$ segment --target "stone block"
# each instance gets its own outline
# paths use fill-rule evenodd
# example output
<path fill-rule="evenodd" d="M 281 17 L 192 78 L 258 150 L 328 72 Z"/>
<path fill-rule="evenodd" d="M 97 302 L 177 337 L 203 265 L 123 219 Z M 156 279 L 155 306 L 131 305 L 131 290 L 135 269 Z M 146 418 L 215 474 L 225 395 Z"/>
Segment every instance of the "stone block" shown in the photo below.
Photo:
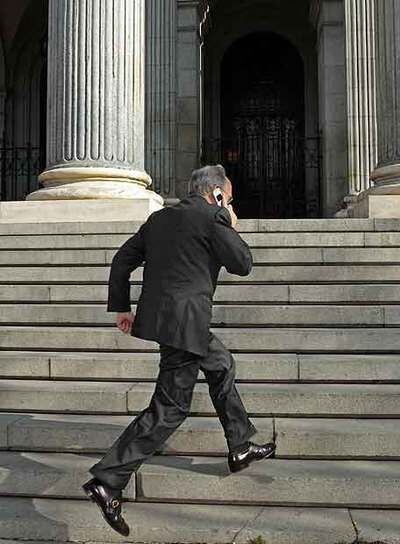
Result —
<path fill-rule="evenodd" d="M 379 231 L 400 231 L 400 220 L 395 218 L 391 219 L 383 219 L 375 218 L 377 219 L 373 219 L 374 223 L 374 230 Z"/>
<path fill-rule="evenodd" d="M 9 447 L 20 450 L 35 451 L 48 450 L 66 452 L 98 452 L 105 453 L 112 444 L 134 418 L 134 416 L 96 415 L 82 414 L 45 414 L 19 414 L 14 416 L 15 424 L 11 418 L 9 424 Z M 209 418 L 189 417 L 167 441 L 161 450 L 167 454 L 213 454 L 222 455 L 226 453 L 227 448 L 221 424 L 217 418 Z M 257 439 L 266 442 L 271 441 L 273 433 L 272 420 L 260 417 L 257 421 Z M 9 423 L 0 415 L 0 434 L 4 423 Z"/>
<path fill-rule="evenodd" d="M 37 379 L 50 377 L 49 368 L 49 357 L 45 354 L 41 354 L 29 352 L 13 351 L 0 351 L 0 377 L 18 377 L 35 378 Z"/>
<path fill-rule="evenodd" d="M 388 306 L 386 307 L 385 308 L 385 325 L 388 326 L 399 326 L 400 324 L 400 306 Z"/>
<path fill-rule="evenodd" d="M 116 249 L 120 247 L 131 235 L 127 233 L 119 234 L 91 234 L 75 234 L 53 235 L 45 234 L 38 236 L 25 236 L 5 235 L 0 238 L 3 249 L 8 249 L 12 250 L 23 249 L 29 250 L 38 249 L 74 249 L 78 248 L 97 249 L 97 250 L 111 248 Z"/>
<path fill-rule="evenodd" d="M 346 381 L 350 382 L 365 381 L 400 381 L 400 356 L 396 355 L 373 354 L 347 354 L 345 353 L 332 355 L 328 354 L 315 354 L 311 355 L 303 354 L 299 354 L 299 375 L 301 380 L 310 381 Z"/>
<path fill-rule="evenodd" d="M 309 415 L 316 416 L 320 415 L 361 416 L 375 417 L 380 416 L 400 416 L 400 386 L 386 384 L 374 385 L 298 384 L 250 384 L 238 383 L 237 387 L 242 397 L 248 413 L 266 417 L 274 415 Z M 128 412 L 139 413 L 149 402 L 154 388 L 153 384 L 133 384 L 128 393 Z M 208 394 L 208 390 L 206 384 L 196 384 L 191 409 L 192 414 L 214 415 L 215 412 Z"/>
<path fill-rule="evenodd" d="M 198 120 L 199 115 L 197 97 L 177 97 L 177 120 L 179 124 L 196 124 Z"/>
<path fill-rule="evenodd" d="M 0 449 L 8 449 L 10 446 L 9 434 L 11 425 L 22 417 L 21 414 L 5 413 L 0 413 Z"/>
<path fill-rule="evenodd" d="M 319 265 L 309 265 L 305 266 L 293 265 L 283 266 L 285 265 L 260 266 L 254 267 L 249 275 L 244 277 L 232 275 L 222 270 L 220 277 L 220 281 L 242 282 L 295 283 L 306 283 L 310 284 L 327 283 L 345 283 L 361 283 L 390 282 L 397 283 L 400 279 L 400 266 L 392 266 L 370 265 L 366 264 L 362 266 L 356 265 L 344 265 L 340 267 L 340 276 L 338 273 L 338 267 L 335 265 L 324 265 L 323 267 Z"/>
<path fill-rule="evenodd" d="M 29 293 L 32 297 L 32 301 L 36 301 L 45 302 L 49 300 L 53 302 L 79 302 L 83 301 L 104 303 L 101 309 L 105 311 L 107 296 L 107 285 L 53 285 L 43 286 L 43 289 L 36 291 L 36 286 L 27 286 L 15 285 L 14 294 L 7 299 L 7 289 L 2 290 L 2 286 L 0 284 L 0 299 L 4 302 L 8 300 L 17 301 L 25 300 L 29 301 Z M 289 298 L 289 287 L 286 285 L 251 285 L 243 283 L 242 285 L 218 285 L 214 295 L 214 303 L 249 302 L 288 302 Z M 137 285 L 131 284 L 131 303 L 137 302 L 142 288 L 141 285 Z"/>
<path fill-rule="evenodd" d="M 197 153 L 178 151 L 177 154 L 177 172 L 178 180 L 184 182 L 185 186 L 185 193 L 187 193 L 189 185 L 189 181 L 191 174 L 194 169 L 198 168 L 198 158 Z M 179 133 L 179 127 L 178 129 L 178 135 Z"/>
<path fill-rule="evenodd" d="M 399 511 L 383 510 L 363 510 L 351 509 L 351 515 L 357 531 L 359 542 L 365 542 L 391 544 L 400 544 L 400 520 Z"/>
<path fill-rule="evenodd" d="M 187 152 L 192 153 L 197 153 L 198 135 L 198 127 L 195 125 L 181 125 L 178 129 L 178 147 L 179 151 Z"/>
<path fill-rule="evenodd" d="M 320 247 L 340 247 L 345 246 L 364 247 L 364 232 L 358 232 L 287 232 L 283 233 L 277 232 L 259 232 L 257 233 L 244 233 L 242 237 L 250 246 L 271 248 L 272 247 Z"/>
<path fill-rule="evenodd" d="M 79 250 L 65 250 L 60 249 L 56 250 L 27 250 L 23 252 L 16 250 L 2 250 L 0 253 L 0 266 L 13 264 L 24 265 L 34 264 L 51 265 L 60 264 L 75 265 L 79 266 L 85 264 L 101 265 L 110 264 L 106 259 L 106 250 L 102 250 L 90 249 L 83 252 Z"/>
<path fill-rule="evenodd" d="M 386 458 L 399 458 L 400 444 L 400 428 L 398 420 L 388 419 L 345 419 L 311 418 L 307 419 L 275 418 L 277 455 L 282 457 L 341 458 L 351 458 L 355 457 L 377 459 L 381 457 Z"/>
<path fill-rule="evenodd" d="M 181 97 L 197 97 L 199 90 L 198 74 L 197 70 L 191 69 L 180 69 L 178 72 L 178 77 L 177 81 L 178 85 L 178 95 L 181 99 Z"/>
<path fill-rule="evenodd" d="M 23 452 L 0 452 L 0 494 L 19 495 L 32 495 L 36 497 L 82 498 L 86 496 L 81 488 L 82 484 L 91 477 L 87 470 L 100 459 L 96 456 L 67 453 Z M 134 499 L 135 495 L 135 476 L 133 475 L 125 490 L 125 496 Z"/>
<path fill-rule="evenodd" d="M 159 353 L 124 353 L 118 354 L 110 353 L 104 354 L 67 353 L 61 354 L 51 353 L 49 358 L 50 362 L 50 373 L 52 378 L 67 378 L 74 379 L 78 376 L 83 379 L 89 378 L 93 380 L 112 379 L 119 379 L 122 377 L 126 380 L 138 379 L 145 380 L 154 380 L 158 373 Z"/>
<path fill-rule="evenodd" d="M 0 385 L 0 410 L 16 410 L 27 411 L 31 410 L 64 412 L 113 412 L 126 413 L 127 392 L 132 384 L 124 383 L 90 382 L 31 380 L 1 380 Z"/>
<path fill-rule="evenodd" d="M 353 544 L 356 536 L 349 514 L 345 509 L 329 509 L 317 508 L 311 509 L 299 508 L 266 507 L 260 513 L 244 527 L 235 540 L 236 544 L 247 544 L 260 536 L 266 544 L 336 544 Z"/>
<path fill-rule="evenodd" d="M 280 263 L 322 263 L 322 248 L 271 248 L 273 249 L 265 248 L 260 249 L 258 248 L 252 248 L 253 263 L 258 264 L 263 263 L 267 264 Z"/>
<path fill-rule="evenodd" d="M 286 285 L 243 285 L 218 285 L 214 295 L 214 303 L 229 302 L 241 302 L 245 303 L 258 302 L 282 302 L 284 303 L 289 301 L 289 287 Z"/>
<path fill-rule="evenodd" d="M 180 40 L 179 46 L 177 49 L 177 62 L 178 70 L 186 70 L 188 69 L 195 70 L 198 63 L 198 53 L 197 44 L 194 42 L 187 43 Z"/>
<path fill-rule="evenodd" d="M 394 218 L 399 219 L 400 217 L 400 195 L 394 195 L 374 194 L 366 192 L 360 194 L 357 201 L 352 208 L 351 213 L 353 218 L 364 217 L 388 219 Z"/>
<path fill-rule="evenodd" d="M 317 353 L 334 351 L 339 352 L 353 351 L 354 347 L 365 352 L 391 352 L 400 350 L 400 338 L 397 328 L 367 327 L 352 328 L 306 327 L 236 328 L 224 327 L 211 329 L 230 350 L 258 352 L 258 351 L 288 353 L 309 351 Z M 3 349 L 10 350 L 16 348 L 29 351 L 38 349 L 114 351 L 158 351 L 158 344 L 124 334 L 115 327 L 60 327 L 3 325 L 0 331 L 0 345 Z"/>
<path fill-rule="evenodd" d="M 78 376 L 94 380 L 103 379 L 118 379 L 122 376 L 127 380 L 155 380 L 158 372 L 159 353 L 147 353 L 115 354 L 111 353 L 91 355 L 87 354 L 59 354 L 49 353 L 51 378 L 65 378 L 74 379 Z M 295 380 L 297 376 L 297 358 L 295 354 L 286 354 L 235 354 L 236 368 L 236 379 L 241 380 L 253 381 L 270 380 Z"/>
<path fill-rule="evenodd" d="M 325 218 L 321 219 L 259 219 L 259 232 L 314 232 L 347 232 L 374 231 L 374 219 L 342 219 Z"/>
<path fill-rule="evenodd" d="M 211 544 L 230 544 L 241 529 L 254 519 L 261 509 L 257 507 L 229 506 L 222 505 L 154 504 L 124 502 L 122 507 L 123 515 L 130 527 L 129 537 L 123 537 L 123 542 L 135 544 L 139 542 L 174 544 L 178 542 L 184 544 L 197 544 L 202 541 Z M 44 498 L 0 497 L 0 531 L 3 538 L 15 538 L 20 542 L 29 538 L 48 544 L 46 539 L 62 544 L 66 542 L 99 543 L 122 543 L 122 537 L 117 533 L 102 519 L 97 506 L 88 500 L 66 499 L 53 500 Z"/>
<path fill-rule="evenodd" d="M 369 232 L 365 234 L 365 246 L 374 247 L 385 246 L 389 248 L 400 247 L 400 232 L 375 232 L 373 233 Z"/>
<path fill-rule="evenodd" d="M 50 290 L 49 286 L 37 285 L 13 285 L 8 284 L 4 285 L 0 285 L 0 302 L 10 302 L 14 301 L 23 302 L 27 301 L 46 302 L 50 300 L 49 292 Z"/>
<path fill-rule="evenodd" d="M 323 256 L 323 261 L 327 263 L 387 263 L 389 264 L 400 263 L 400 247 L 382 248 L 376 248 L 322 248 Z"/>
<path fill-rule="evenodd" d="M 190 6 L 183 6 L 178 6 L 178 27 L 187 27 L 194 26 L 198 25 L 198 15 L 196 9 Z"/>
<path fill-rule="evenodd" d="M 293 460 L 269 459 L 255 463 L 241 473 L 229 474 L 226 462 L 206 457 L 168 457 L 156 458 L 141 467 L 137 475 L 139 499 L 163 501 L 207 501 L 211 496 L 214 503 L 221 503 L 233 496 L 236 504 L 287 505 L 296 501 L 296 506 L 368 506 L 372 508 L 383 504 L 394 507 L 400 502 L 400 461 L 363 461 Z"/>
<path fill-rule="evenodd" d="M 88 233 L 109 234 L 126 233 L 130 235 L 138 230 L 143 221 L 121 220 L 113 221 L 100 221 L 82 222 L 78 221 L 70 222 L 56 221 L 58 222 L 16 223 L 0 223 L 0 236 L 9 235 L 19 236 L 26 235 L 51 235 L 79 234 Z"/>
<path fill-rule="evenodd" d="M 337 285 L 333 284 L 329 285 L 317 285 L 289 285 L 290 295 L 289 300 L 296 303 L 300 302 L 309 303 L 313 302 L 320 303 L 330 303 L 334 302 L 339 303 L 343 302 L 348 303 L 359 303 L 357 302 L 369 303 L 400 302 L 400 293 L 397 285 L 381 284 L 369 284 Z"/>
<path fill-rule="evenodd" d="M 99 217 L 106 221 L 132 220 L 133 216 L 137 220 L 145 221 L 152 212 L 162 208 L 163 202 L 160 196 L 148 190 L 149 198 L 133 198 L 86 199 L 58 200 L 14 201 L 0 202 L 0 222 L 13 223 L 21 222 L 25 223 L 39 222 L 80 221 L 98 221 Z"/>

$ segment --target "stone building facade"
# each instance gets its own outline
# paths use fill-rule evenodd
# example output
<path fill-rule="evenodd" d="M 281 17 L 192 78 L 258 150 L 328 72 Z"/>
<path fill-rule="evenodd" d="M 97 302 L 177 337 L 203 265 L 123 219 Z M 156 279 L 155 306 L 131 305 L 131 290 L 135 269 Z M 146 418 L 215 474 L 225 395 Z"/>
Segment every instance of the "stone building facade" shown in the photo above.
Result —
<path fill-rule="evenodd" d="M 240 217 L 280 218 L 349 216 L 400 217 L 399 57 L 400 0 L 132 0 L 2 0 L 0 7 L 0 80 L 1 218 L 20 218 L 95 217 L 102 214 L 145 217 L 149 212 L 186 194 L 190 172 L 204 162 L 223 163 L 234 184 Z"/>

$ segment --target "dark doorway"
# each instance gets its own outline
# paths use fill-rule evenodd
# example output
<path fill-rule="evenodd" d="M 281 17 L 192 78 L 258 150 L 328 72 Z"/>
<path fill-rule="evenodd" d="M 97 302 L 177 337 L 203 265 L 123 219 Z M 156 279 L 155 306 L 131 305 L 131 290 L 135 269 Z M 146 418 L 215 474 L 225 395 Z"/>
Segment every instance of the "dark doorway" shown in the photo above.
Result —
<path fill-rule="evenodd" d="M 306 211 L 305 195 L 304 134 L 304 73 L 302 60 L 296 48 L 283 38 L 273 32 L 253 33 L 235 42 L 225 54 L 221 69 L 221 137 L 219 155 L 234 185 L 236 206 L 240 217 L 281 218 L 305 217 Z"/>
<path fill-rule="evenodd" d="M 8 56 L 9 78 L 6 98 L 4 143 L 0 150 L 0 200 L 11 201 L 26 199 L 26 195 L 39 188 L 38 174 L 45 169 L 46 133 L 47 67 L 48 0 L 31 0 L 21 20 Z"/>

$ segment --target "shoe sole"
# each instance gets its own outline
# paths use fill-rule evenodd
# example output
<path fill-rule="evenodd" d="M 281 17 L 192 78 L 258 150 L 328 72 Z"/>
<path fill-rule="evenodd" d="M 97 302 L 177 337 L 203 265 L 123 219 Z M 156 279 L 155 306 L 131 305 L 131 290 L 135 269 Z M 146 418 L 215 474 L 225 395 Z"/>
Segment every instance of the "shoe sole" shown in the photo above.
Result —
<path fill-rule="evenodd" d="M 107 518 L 100 503 L 98 501 L 96 496 L 90 489 L 90 488 L 84 486 L 83 484 L 82 488 L 91 501 L 95 503 L 98 507 L 100 511 L 103 518 L 112 529 L 119 534 L 123 536 L 128 536 L 129 532 L 126 534 L 122 533 L 115 528 L 111 524 Z"/>
<path fill-rule="evenodd" d="M 270 453 L 259 459 L 254 459 L 250 462 L 248 462 L 239 466 L 238 468 L 232 469 L 229 467 L 231 473 L 236 473 L 241 471 L 249 467 L 251 463 L 255 461 L 260 461 L 269 458 L 274 457 L 276 450 L 276 448 L 274 448 Z"/>

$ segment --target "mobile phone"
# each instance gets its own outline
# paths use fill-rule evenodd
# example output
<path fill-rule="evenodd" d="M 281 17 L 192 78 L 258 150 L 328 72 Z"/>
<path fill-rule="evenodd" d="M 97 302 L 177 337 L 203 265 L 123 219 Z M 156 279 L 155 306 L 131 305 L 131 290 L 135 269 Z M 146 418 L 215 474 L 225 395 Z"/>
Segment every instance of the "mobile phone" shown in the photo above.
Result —
<path fill-rule="evenodd" d="M 213 195 L 218 206 L 222 207 L 223 203 L 223 196 L 220 188 L 218 187 L 216 187 L 213 191 Z"/>

